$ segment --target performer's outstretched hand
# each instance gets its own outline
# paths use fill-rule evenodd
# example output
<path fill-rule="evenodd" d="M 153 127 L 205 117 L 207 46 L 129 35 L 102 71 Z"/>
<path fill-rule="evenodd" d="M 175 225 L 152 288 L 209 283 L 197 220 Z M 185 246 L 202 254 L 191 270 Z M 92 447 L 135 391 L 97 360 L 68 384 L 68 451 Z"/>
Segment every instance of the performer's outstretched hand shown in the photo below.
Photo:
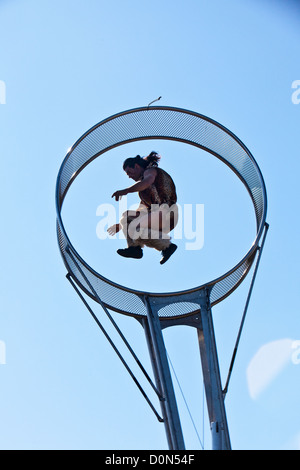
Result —
<path fill-rule="evenodd" d="M 115 197 L 115 200 L 118 201 L 123 197 L 121 196 L 124 196 L 128 194 L 128 193 L 127 189 L 123 189 L 125 190 L 119 190 L 113 193 L 112 198 Z"/>
<path fill-rule="evenodd" d="M 116 224 L 115 224 L 108 228 L 107 231 L 109 234 L 110 235 L 112 236 L 119 232 L 121 229 L 121 227 L 119 223 L 118 223 Z"/>

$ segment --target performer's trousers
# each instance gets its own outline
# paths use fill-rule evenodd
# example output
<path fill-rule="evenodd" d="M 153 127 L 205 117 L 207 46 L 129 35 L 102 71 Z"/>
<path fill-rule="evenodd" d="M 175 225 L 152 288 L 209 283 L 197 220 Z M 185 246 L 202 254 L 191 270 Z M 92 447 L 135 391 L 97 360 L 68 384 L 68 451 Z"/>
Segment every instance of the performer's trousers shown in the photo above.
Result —
<path fill-rule="evenodd" d="M 170 207 L 166 204 L 158 205 L 159 204 L 152 205 L 150 211 L 141 203 L 136 211 L 127 211 L 121 216 L 120 224 L 127 240 L 128 246 L 138 246 L 142 247 L 147 246 L 155 249 L 161 251 L 169 247 L 171 240 L 169 233 L 178 224 L 178 206 L 175 204 Z"/>

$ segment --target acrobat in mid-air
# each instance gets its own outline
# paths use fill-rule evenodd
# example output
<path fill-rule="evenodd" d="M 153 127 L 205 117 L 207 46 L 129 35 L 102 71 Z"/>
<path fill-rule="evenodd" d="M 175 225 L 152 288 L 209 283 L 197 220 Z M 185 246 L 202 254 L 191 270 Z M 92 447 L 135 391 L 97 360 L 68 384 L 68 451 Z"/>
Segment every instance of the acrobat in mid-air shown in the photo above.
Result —
<path fill-rule="evenodd" d="M 126 189 L 115 191 L 112 196 L 118 202 L 121 197 L 131 193 L 138 192 L 140 199 L 140 204 L 136 211 L 126 211 L 121 217 L 120 222 L 108 228 L 108 232 L 111 236 L 117 233 L 122 229 L 127 240 L 128 247 L 124 249 L 118 249 L 117 253 L 123 257 L 140 259 L 143 255 L 143 247 L 147 246 L 162 252 L 162 257 L 159 264 L 164 264 L 177 249 L 177 245 L 171 242 L 171 238 L 168 234 L 176 225 L 178 221 L 178 212 L 176 188 L 171 176 L 165 171 L 157 166 L 161 157 L 155 152 L 151 152 L 148 156 L 143 158 L 138 155 L 135 157 L 126 159 L 123 164 L 123 169 L 129 178 L 133 179 L 136 183 Z"/>

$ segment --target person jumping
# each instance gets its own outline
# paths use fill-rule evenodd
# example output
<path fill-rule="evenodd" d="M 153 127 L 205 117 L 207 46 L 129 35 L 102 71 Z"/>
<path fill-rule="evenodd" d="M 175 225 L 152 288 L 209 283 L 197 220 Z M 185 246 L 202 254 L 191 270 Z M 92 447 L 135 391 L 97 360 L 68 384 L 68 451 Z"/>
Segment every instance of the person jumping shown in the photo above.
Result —
<path fill-rule="evenodd" d="M 178 212 L 176 188 L 173 180 L 167 172 L 157 166 L 161 157 L 156 152 L 152 151 L 148 156 L 143 158 L 139 155 L 125 160 L 123 164 L 123 169 L 129 178 L 133 179 L 136 183 L 126 189 L 115 191 L 112 196 L 118 202 L 122 197 L 130 193 L 138 192 L 140 199 L 140 203 L 137 211 L 126 211 L 122 216 L 119 223 L 108 228 L 108 232 L 111 236 L 117 233 L 122 229 L 127 240 L 128 248 L 116 250 L 118 254 L 123 257 L 140 259 L 143 255 L 143 247 L 147 246 L 162 252 L 162 257 L 159 264 L 164 264 L 177 249 L 177 245 L 171 242 L 171 238 L 168 234 L 177 225 L 178 219 Z"/>

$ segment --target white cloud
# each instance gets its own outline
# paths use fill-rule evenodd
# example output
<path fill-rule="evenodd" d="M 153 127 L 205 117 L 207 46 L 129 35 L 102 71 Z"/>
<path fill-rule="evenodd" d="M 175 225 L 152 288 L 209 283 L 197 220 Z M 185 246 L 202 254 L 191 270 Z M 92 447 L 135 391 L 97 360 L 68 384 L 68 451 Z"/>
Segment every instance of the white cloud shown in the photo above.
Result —
<path fill-rule="evenodd" d="M 283 446 L 281 450 L 300 450 L 300 433 L 299 433 L 296 435 L 289 441 Z"/>
<path fill-rule="evenodd" d="M 246 373 L 249 393 L 252 399 L 256 399 L 271 383 L 291 360 L 292 348 L 294 341 L 291 339 L 282 339 L 268 343 L 261 347 L 250 362 Z"/>

